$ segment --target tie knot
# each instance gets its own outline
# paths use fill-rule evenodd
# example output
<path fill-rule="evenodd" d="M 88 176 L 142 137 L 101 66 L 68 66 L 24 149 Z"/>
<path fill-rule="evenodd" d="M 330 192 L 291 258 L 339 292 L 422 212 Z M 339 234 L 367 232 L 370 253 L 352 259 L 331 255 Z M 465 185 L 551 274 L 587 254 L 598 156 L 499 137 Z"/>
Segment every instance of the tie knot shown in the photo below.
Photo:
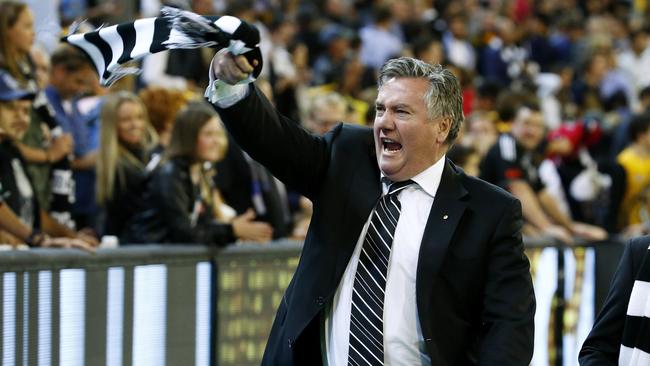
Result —
<path fill-rule="evenodd" d="M 396 194 L 410 185 L 415 183 L 415 182 L 409 179 L 410 180 L 395 182 L 389 183 L 388 193 L 386 194 L 391 195 L 392 195 Z"/>

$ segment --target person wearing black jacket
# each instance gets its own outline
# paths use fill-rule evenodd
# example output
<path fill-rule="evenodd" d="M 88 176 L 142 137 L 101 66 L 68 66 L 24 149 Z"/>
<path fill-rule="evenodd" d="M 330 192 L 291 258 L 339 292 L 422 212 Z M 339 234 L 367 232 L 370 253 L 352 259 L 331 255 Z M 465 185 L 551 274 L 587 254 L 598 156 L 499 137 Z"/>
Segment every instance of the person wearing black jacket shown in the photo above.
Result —
<path fill-rule="evenodd" d="M 253 221 L 255 215 L 251 210 L 235 218 L 231 208 L 223 203 L 218 191 L 212 182 L 212 169 L 205 168 L 223 157 L 227 142 L 224 130 L 214 110 L 203 102 L 191 103 L 177 115 L 172 132 L 171 140 L 165 155 L 165 160 L 153 173 L 147 186 L 146 199 L 147 209 L 137 215 L 129 225 L 127 240 L 134 243 L 193 243 L 212 244 L 222 246 L 239 240 L 264 242 L 272 238 L 272 228 L 266 223 Z"/>
<path fill-rule="evenodd" d="M 148 120 L 146 109 L 141 100 L 132 92 L 120 91 L 106 96 L 101 112 L 101 138 L 97 164 L 97 173 L 96 188 L 97 202 L 105 209 L 105 219 L 103 231 L 105 235 L 122 236 L 127 222 L 133 216 L 145 208 L 142 196 L 149 171 L 159 159 L 150 161 L 150 153 L 153 149 L 157 140 L 156 135 Z"/>

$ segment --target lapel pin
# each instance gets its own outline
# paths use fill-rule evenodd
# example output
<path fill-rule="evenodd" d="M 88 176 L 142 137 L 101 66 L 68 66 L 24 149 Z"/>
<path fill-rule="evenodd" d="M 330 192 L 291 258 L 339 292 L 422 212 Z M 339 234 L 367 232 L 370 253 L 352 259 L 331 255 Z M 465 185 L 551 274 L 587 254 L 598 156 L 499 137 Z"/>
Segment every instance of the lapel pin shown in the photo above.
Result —
<path fill-rule="evenodd" d="M 444 215 L 443 218 L 443 220 L 447 220 L 448 219 L 448 215 Z"/>

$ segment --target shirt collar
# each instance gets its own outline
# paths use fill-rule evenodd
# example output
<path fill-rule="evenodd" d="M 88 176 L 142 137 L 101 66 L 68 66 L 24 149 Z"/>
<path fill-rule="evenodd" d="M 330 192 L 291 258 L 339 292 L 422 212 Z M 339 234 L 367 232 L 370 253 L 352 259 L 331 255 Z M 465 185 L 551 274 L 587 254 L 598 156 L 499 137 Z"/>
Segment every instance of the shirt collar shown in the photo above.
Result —
<path fill-rule="evenodd" d="M 423 171 L 412 178 L 411 179 L 426 193 L 434 198 L 440 183 L 445 164 L 446 159 L 444 154 L 438 161 Z M 388 190 L 388 185 L 383 183 L 382 188 L 384 195 Z M 382 171 L 381 178 L 385 177 Z"/>

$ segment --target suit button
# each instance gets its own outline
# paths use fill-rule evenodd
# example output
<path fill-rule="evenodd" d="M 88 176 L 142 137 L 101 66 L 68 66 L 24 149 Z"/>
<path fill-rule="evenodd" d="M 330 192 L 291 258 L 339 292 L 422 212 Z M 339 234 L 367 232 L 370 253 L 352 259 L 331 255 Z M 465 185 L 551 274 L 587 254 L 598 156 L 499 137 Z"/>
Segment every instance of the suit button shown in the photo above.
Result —
<path fill-rule="evenodd" d="M 292 338 L 289 338 L 287 339 L 288 343 L 288 347 L 291 349 L 293 347 L 294 343 L 291 339 Z"/>
<path fill-rule="evenodd" d="M 318 296 L 315 301 L 319 306 L 320 306 L 324 305 L 325 301 L 325 300 L 322 296 Z"/>

